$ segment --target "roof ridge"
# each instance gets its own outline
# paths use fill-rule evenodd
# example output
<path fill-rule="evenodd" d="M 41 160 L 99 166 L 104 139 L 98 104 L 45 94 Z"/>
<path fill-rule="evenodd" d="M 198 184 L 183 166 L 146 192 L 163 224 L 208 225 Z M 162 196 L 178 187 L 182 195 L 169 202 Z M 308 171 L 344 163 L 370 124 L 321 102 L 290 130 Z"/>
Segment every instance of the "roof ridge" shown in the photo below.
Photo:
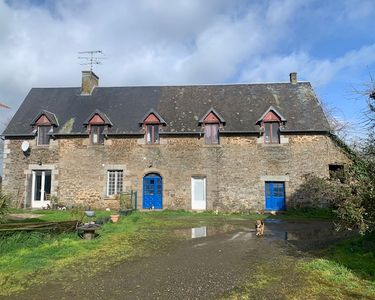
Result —
<path fill-rule="evenodd" d="M 211 86 L 237 86 L 244 85 L 242 86 L 261 85 L 291 85 L 290 82 L 257 82 L 253 83 L 198 83 L 194 84 L 170 85 L 135 85 L 113 86 L 98 86 L 94 88 L 96 89 L 119 88 L 130 88 L 135 87 L 139 88 L 144 87 L 188 87 Z M 75 87 L 34 87 L 31 89 L 77 89 L 81 87 L 77 86 Z M 311 82 L 307 81 L 300 81 L 295 85 L 302 84 L 311 84 Z"/>

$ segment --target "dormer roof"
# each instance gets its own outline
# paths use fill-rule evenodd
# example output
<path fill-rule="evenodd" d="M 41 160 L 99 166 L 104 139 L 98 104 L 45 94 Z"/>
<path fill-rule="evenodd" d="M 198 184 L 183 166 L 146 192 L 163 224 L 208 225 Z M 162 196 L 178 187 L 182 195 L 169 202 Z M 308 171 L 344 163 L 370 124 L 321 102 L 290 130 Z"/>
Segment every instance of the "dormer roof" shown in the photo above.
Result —
<path fill-rule="evenodd" d="M 164 120 L 157 111 L 152 108 L 142 117 L 142 118 L 139 123 L 140 125 L 144 124 L 147 120 L 148 118 L 152 121 L 150 122 L 151 124 L 153 120 L 152 115 L 157 118 L 159 124 L 166 125 L 166 122 Z M 154 123 L 156 123 L 155 121 Z"/>
<path fill-rule="evenodd" d="M 59 126 L 57 118 L 55 114 L 46 110 L 41 110 L 34 118 L 29 125 L 34 126 L 38 125 L 37 123 L 43 116 L 48 120 L 49 124 L 54 126 L 57 127 Z M 45 124 L 48 122 L 44 122 Z"/>
<path fill-rule="evenodd" d="M 266 116 L 269 112 L 273 112 L 280 120 L 281 122 L 285 122 L 287 121 L 286 118 L 285 118 L 272 106 L 270 106 L 262 115 L 257 121 L 256 124 L 258 124 L 262 122 L 264 120 Z"/>
<path fill-rule="evenodd" d="M 212 122 L 214 117 L 216 117 L 218 121 L 218 123 L 225 124 L 225 120 L 224 119 L 215 109 L 211 107 L 199 121 L 199 124 L 205 123 L 208 122 L 208 123 Z M 212 120 L 207 120 L 210 119 Z"/>
<path fill-rule="evenodd" d="M 90 115 L 83 124 L 87 126 L 88 125 L 93 123 L 105 125 L 112 126 L 114 125 L 112 123 L 105 113 L 101 112 L 101 111 L 97 109 L 92 113 Z M 94 120 L 94 123 L 93 121 L 93 117 L 94 119 L 97 115 L 100 119 L 98 120 Z"/>

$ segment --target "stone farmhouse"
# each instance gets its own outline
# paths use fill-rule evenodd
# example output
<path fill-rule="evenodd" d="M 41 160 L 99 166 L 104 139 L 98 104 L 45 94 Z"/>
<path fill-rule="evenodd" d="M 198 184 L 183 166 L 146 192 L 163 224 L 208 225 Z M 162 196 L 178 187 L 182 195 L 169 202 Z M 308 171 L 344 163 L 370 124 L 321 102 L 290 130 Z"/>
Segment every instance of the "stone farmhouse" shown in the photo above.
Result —
<path fill-rule="evenodd" d="M 260 210 L 282 210 L 299 205 L 305 205 L 304 200 L 292 197 L 309 173 L 325 178 L 333 171 L 341 169 L 348 160 L 331 138 L 329 123 L 309 82 L 297 82 L 297 73 L 290 73 L 290 82 L 282 83 L 168 86 L 98 87 L 99 78 L 92 71 L 82 71 L 82 87 L 52 88 L 33 88 L 29 93 L 3 133 L 4 142 L 3 189 L 12 195 L 17 203 L 30 208 L 46 207 L 52 196 L 56 196 L 60 202 L 69 205 L 89 203 L 97 207 L 113 207 L 117 205 L 116 194 L 125 191 L 138 191 L 138 209 L 171 209 L 237 211 Z"/>

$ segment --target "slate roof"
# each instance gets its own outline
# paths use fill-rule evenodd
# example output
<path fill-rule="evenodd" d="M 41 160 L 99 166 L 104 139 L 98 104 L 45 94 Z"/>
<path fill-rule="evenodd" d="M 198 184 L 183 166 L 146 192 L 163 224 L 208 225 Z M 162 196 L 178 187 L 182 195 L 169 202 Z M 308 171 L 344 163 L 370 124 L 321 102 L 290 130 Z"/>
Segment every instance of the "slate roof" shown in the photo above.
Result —
<path fill-rule="evenodd" d="M 98 110 L 106 115 L 112 122 L 113 126 L 109 128 L 108 134 L 138 134 L 142 133 L 139 121 L 153 108 L 166 122 L 161 131 L 172 133 L 189 133 L 200 132 L 199 120 L 212 108 L 219 113 L 226 123 L 223 132 L 259 132 L 258 120 L 271 106 L 287 120 L 284 131 L 292 131 L 305 132 L 318 131 L 326 132 L 330 130 L 327 120 L 311 86 L 309 82 L 300 82 L 296 84 L 284 83 L 209 85 L 177 86 L 102 87 L 95 88 L 91 96 L 82 96 L 79 88 L 33 88 L 29 93 L 9 124 L 3 134 L 7 136 L 32 134 L 32 128 L 30 124 L 35 116 L 39 114 L 43 109 L 53 113 L 59 121 L 59 126 L 53 130 L 61 134 L 86 134 L 84 123 L 94 110 Z"/>

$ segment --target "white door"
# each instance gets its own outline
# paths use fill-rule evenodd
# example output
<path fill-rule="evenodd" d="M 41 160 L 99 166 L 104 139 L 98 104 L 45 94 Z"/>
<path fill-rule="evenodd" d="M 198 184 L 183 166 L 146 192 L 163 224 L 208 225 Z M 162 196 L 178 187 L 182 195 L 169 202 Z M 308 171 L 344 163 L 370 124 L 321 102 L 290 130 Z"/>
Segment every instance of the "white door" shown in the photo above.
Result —
<path fill-rule="evenodd" d="M 49 170 L 35 170 L 37 171 L 32 171 L 32 200 L 31 204 L 33 208 L 47 208 L 47 205 L 50 205 L 51 182 L 51 171 Z"/>
<path fill-rule="evenodd" d="M 206 208 L 206 178 L 202 177 L 192 177 L 192 209 L 195 210 L 205 210 Z"/>

